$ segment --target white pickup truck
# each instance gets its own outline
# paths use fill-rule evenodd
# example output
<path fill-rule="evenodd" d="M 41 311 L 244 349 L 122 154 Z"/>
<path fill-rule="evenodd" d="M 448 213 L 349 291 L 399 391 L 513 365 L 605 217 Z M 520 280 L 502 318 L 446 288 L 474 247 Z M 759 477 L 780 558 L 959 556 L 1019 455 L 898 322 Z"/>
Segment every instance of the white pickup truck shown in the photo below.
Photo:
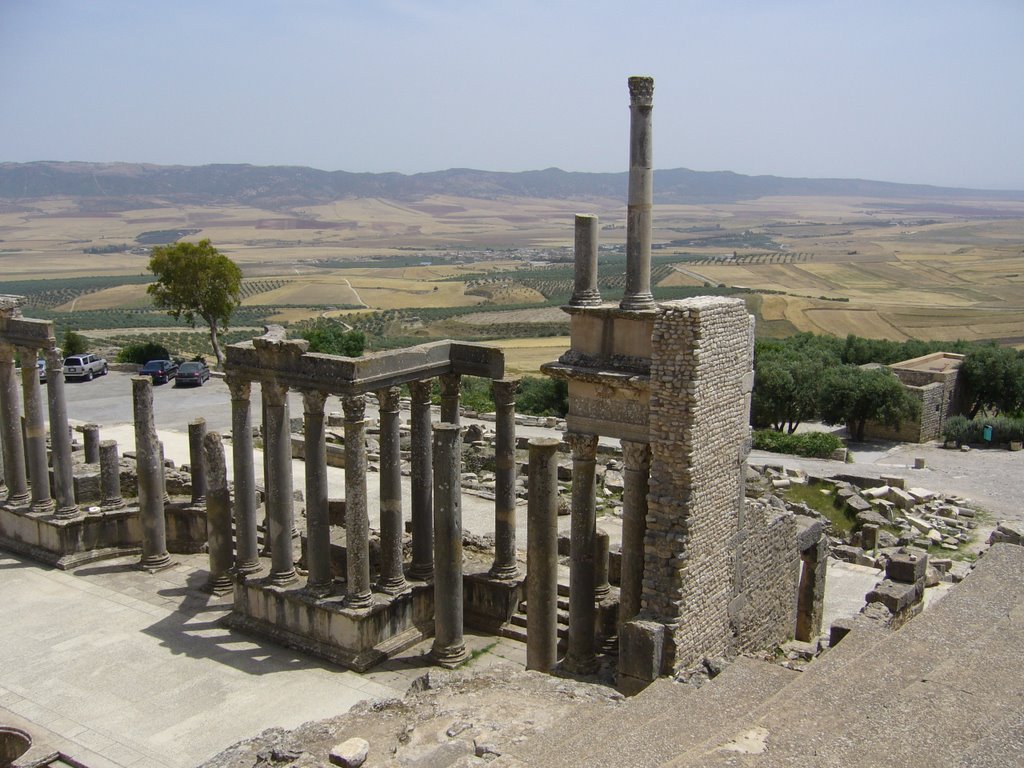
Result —
<path fill-rule="evenodd" d="M 95 376 L 106 375 L 108 371 L 108 365 L 105 359 L 93 354 L 80 354 L 65 358 L 63 368 L 64 378 L 83 378 L 91 381 Z"/>

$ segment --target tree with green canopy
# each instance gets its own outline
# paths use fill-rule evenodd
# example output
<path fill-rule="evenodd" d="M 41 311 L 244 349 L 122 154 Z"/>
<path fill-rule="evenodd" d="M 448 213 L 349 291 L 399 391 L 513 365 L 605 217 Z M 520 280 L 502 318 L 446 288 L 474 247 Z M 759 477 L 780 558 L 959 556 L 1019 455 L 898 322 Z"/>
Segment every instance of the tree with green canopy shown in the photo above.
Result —
<path fill-rule="evenodd" d="M 158 279 L 146 289 L 157 307 L 168 310 L 169 314 L 177 319 L 183 317 L 194 328 L 198 316 L 209 326 L 211 344 L 219 365 L 223 365 L 224 360 L 217 336 L 228 328 L 231 314 L 241 301 L 240 293 L 242 274 L 240 268 L 229 258 L 212 246 L 209 239 L 203 239 L 197 244 L 182 242 L 154 248 L 149 263 L 149 269 Z"/>
<path fill-rule="evenodd" d="M 820 416 L 824 423 L 834 425 L 845 424 L 853 440 L 863 441 L 867 422 L 876 421 L 896 429 L 900 428 L 903 422 L 918 418 L 920 414 L 920 402 L 907 392 L 900 380 L 886 368 L 866 369 L 856 366 L 843 365 L 826 370 L 821 383 Z"/>

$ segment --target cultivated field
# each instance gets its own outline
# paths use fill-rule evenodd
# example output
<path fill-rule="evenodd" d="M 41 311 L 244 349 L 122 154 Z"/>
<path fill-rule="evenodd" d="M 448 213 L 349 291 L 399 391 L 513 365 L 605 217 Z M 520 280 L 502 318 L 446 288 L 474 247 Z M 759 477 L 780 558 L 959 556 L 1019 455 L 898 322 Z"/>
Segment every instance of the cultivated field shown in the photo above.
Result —
<path fill-rule="evenodd" d="M 82 213 L 73 198 L 21 202 L 0 212 L 0 291 L 33 295 L 30 307 L 85 331 L 111 324 L 129 328 L 167 320 L 134 320 L 151 306 L 143 284 L 150 246 L 181 231 L 189 241 L 207 237 L 244 268 L 243 307 L 235 325 L 257 328 L 262 321 L 294 323 L 322 316 L 365 324 L 372 341 L 422 340 L 449 332 L 487 340 L 504 333 L 513 369 L 522 373 L 558 356 L 565 347 L 566 317 L 557 309 L 571 290 L 572 216 L 578 212 L 598 213 L 601 223 L 602 290 L 611 301 L 620 290 L 625 206 L 620 200 L 472 199 L 436 196 L 414 202 L 356 199 L 290 210 L 166 205 L 157 199 L 136 210 Z M 654 263 L 660 300 L 706 288 L 741 289 L 763 335 L 781 336 L 797 331 L 890 338 L 995 340 L 1024 345 L 1024 204 L 1004 201 L 773 197 L 735 203 L 654 206 Z"/>

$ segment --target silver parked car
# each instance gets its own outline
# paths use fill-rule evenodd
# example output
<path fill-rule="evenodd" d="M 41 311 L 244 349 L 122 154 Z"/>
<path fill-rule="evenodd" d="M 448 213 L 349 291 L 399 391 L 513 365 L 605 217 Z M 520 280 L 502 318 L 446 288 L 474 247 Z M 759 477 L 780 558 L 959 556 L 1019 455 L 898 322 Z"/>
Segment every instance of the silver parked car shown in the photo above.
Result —
<path fill-rule="evenodd" d="M 91 380 L 96 376 L 106 375 L 108 371 L 108 365 L 105 359 L 93 354 L 81 354 L 67 357 L 64 361 L 63 372 L 66 379 L 77 378 Z"/>

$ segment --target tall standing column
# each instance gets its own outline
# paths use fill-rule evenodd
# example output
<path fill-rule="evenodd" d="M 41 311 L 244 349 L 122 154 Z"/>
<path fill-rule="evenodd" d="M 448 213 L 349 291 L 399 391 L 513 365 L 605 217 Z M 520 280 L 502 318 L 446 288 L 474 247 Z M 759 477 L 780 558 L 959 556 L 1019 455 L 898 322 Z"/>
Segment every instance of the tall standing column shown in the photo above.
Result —
<path fill-rule="evenodd" d="M 623 625 L 640 613 L 645 559 L 644 551 L 651 456 L 650 444 L 623 440 L 621 444 L 624 458 L 622 536 L 621 557 L 620 596 L 618 623 L 620 632 Z"/>
<path fill-rule="evenodd" d="M 208 453 L 205 448 L 204 439 L 207 431 L 205 418 L 199 417 L 189 422 L 188 427 L 190 458 L 191 488 L 191 504 L 196 505 L 203 505 L 206 501 L 208 480 L 207 475 L 208 468 L 207 463 Z"/>
<path fill-rule="evenodd" d="M 435 634 L 431 655 L 442 666 L 455 667 L 468 657 L 463 636 L 463 595 L 462 540 L 460 428 L 455 424 L 441 423 L 433 427 L 434 487 L 434 527 L 435 531 L 434 550 L 434 600 Z"/>
<path fill-rule="evenodd" d="M 304 391 L 302 395 L 304 408 L 304 429 L 307 538 L 306 552 L 308 573 L 306 589 L 313 596 L 324 597 L 331 593 L 333 583 L 330 558 L 330 519 L 329 515 L 324 408 L 328 394 L 318 391 Z"/>
<path fill-rule="evenodd" d="M 372 605 L 369 552 L 369 525 L 367 505 L 366 473 L 367 469 L 365 429 L 365 400 L 362 394 L 344 396 L 342 400 L 344 415 L 345 449 L 345 481 L 346 503 L 345 507 L 347 572 L 346 605 L 353 608 L 363 608 Z"/>
<path fill-rule="evenodd" d="M 85 463 L 98 463 L 100 460 L 100 442 L 99 425 L 94 423 L 89 423 L 82 426 L 81 430 L 83 437 L 84 459 Z"/>
<path fill-rule="evenodd" d="M 598 216 L 578 213 L 575 217 L 574 266 L 574 288 L 569 306 L 594 306 L 602 303 L 598 287 Z"/>
<path fill-rule="evenodd" d="M 652 126 L 653 91 L 654 86 L 652 77 L 629 77 L 630 101 L 630 160 L 627 217 L 626 250 L 627 259 L 625 292 L 619 306 L 626 310 L 641 310 L 654 308 L 654 302 L 651 290 L 651 217 L 653 193 Z"/>
<path fill-rule="evenodd" d="M 399 387 L 389 387 L 376 392 L 379 406 L 380 430 L 380 503 L 381 559 L 379 589 L 388 594 L 397 595 L 409 587 L 403 574 L 402 549 L 402 503 L 399 402 Z"/>
<path fill-rule="evenodd" d="M 513 378 L 492 381 L 492 391 L 496 409 L 495 472 L 495 558 L 489 573 L 493 578 L 509 580 L 518 578 L 519 570 L 516 555 L 516 522 L 515 395 L 520 380 Z"/>
<path fill-rule="evenodd" d="M 409 382 L 411 398 L 411 510 L 412 532 L 412 561 L 409 571 L 410 578 L 427 581 L 433 578 L 433 480 L 431 442 L 431 380 Z"/>
<path fill-rule="evenodd" d="M 99 446 L 99 456 L 101 491 L 102 496 L 101 503 L 101 510 L 114 510 L 123 508 L 125 503 L 121 494 L 120 471 L 120 460 L 117 441 L 112 440 L 101 440 Z"/>
<path fill-rule="evenodd" d="M 263 382 L 262 390 L 266 416 L 266 433 L 264 449 L 267 454 L 267 467 L 269 474 L 265 485 L 269 520 L 271 547 L 271 583 L 280 586 L 288 585 L 297 579 L 294 563 L 292 541 L 293 515 L 293 497 L 290 423 L 287 399 L 287 388 L 274 382 Z"/>
<path fill-rule="evenodd" d="M 170 565 L 166 542 L 166 525 L 164 513 L 164 498 L 162 458 L 154 422 L 152 387 L 151 378 L 139 376 L 132 378 L 134 418 L 140 518 L 142 529 L 142 556 L 139 566 L 145 570 L 154 571 Z"/>
<path fill-rule="evenodd" d="M 31 493 L 31 511 L 46 514 L 53 512 L 55 505 L 50 493 L 50 486 L 46 447 L 46 432 L 43 415 L 41 386 L 36 365 L 37 352 L 35 348 L 18 347 L 18 351 L 22 362 L 21 368 L 23 397 L 25 416 L 25 431 L 26 451 Z"/>
<path fill-rule="evenodd" d="M 597 436 L 578 433 L 567 433 L 566 438 L 572 450 L 573 465 L 570 544 L 570 587 L 568 643 L 565 667 L 576 674 L 588 674 L 596 669 L 595 640 L 596 613 L 595 602 L 595 562 L 596 509 L 595 486 Z"/>
<path fill-rule="evenodd" d="M 439 376 L 441 395 L 440 418 L 442 422 L 460 426 L 460 390 L 461 374 L 451 373 Z"/>
<path fill-rule="evenodd" d="M 558 486 L 557 481 L 557 451 L 559 440 L 552 438 L 534 438 L 529 441 L 527 577 L 527 654 L 526 669 L 550 672 L 557 662 L 557 601 L 558 536 L 557 521 Z"/>
<path fill-rule="evenodd" d="M 7 505 L 13 507 L 24 507 L 30 499 L 26 470 L 26 460 L 22 432 L 20 403 L 16 378 L 14 371 L 14 346 L 0 342 L 0 425 L 4 457 L 4 477 L 8 490 Z"/>
<path fill-rule="evenodd" d="M 235 570 L 237 574 L 253 574 L 262 570 L 258 558 L 258 528 L 256 494 L 253 455 L 253 443 L 251 413 L 251 383 L 231 375 L 225 379 L 230 390 L 232 415 L 232 445 L 235 495 L 234 502 L 235 533 L 236 539 Z"/>
<path fill-rule="evenodd" d="M 205 497 L 207 516 L 207 531 L 209 562 L 209 575 L 205 586 L 208 591 L 216 595 L 224 594 L 232 590 L 234 584 L 228 574 L 232 564 L 231 517 L 231 502 L 227 481 L 225 455 L 221 436 L 217 431 L 204 434 L 202 441 L 202 448 L 205 455 L 201 459 L 208 469 L 209 486 Z"/>
<path fill-rule="evenodd" d="M 56 517 L 68 519 L 78 516 L 79 509 L 74 496 L 72 450 L 69 430 L 64 387 L 63 358 L 56 349 L 48 349 L 44 352 L 47 375 L 47 398 L 48 402 L 54 490 L 56 498 Z"/>

